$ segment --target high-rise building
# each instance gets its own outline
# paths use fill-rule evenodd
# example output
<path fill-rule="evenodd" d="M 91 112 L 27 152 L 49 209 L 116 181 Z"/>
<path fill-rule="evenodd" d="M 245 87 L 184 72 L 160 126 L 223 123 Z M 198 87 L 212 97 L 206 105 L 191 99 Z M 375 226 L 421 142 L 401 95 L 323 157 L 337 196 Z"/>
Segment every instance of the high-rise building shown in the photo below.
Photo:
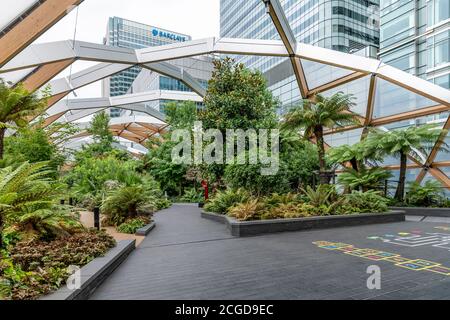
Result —
<path fill-rule="evenodd" d="M 291 0 L 281 0 L 281 3 L 297 41 L 318 46 L 345 52 L 363 55 L 375 58 L 379 44 L 379 0 L 307 0 L 303 1 Z M 263 1 L 259 0 L 221 0 L 221 37 L 260 39 L 279 39 L 279 35 L 266 11 Z M 263 72 L 268 81 L 269 88 L 280 100 L 283 106 L 282 110 L 296 104 L 301 100 L 300 92 L 296 78 L 289 59 L 268 57 L 247 56 L 236 59 L 251 68 L 256 68 Z M 316 77 L 318 81 L 310 81 L 312 85 L 320 82 L 320 77 L 327 77 L 322 73 L 329 73 L 329 68 L 325 66 L 304 60 L 303 67 L 308 75 Z M 365 88 L 360 88 L 359 92 L 364 92 Z"/>
<path fill-rule="evenodd" d="M 294 34 L 299 42 L 315 45 L 322 47 L 350 53 L 357 51 L 368 46 L 378 47 L 379 43 L 378 13 L 379 9 L 379 0 L 307 0 L 303 1 L 293 0 L 280 0 Z M 221 29 L 220 33 L 221 37 L 260 39 L 279 39 L 278 34 L 261 0 L 221 0 Z M 243 57 L 240 61 L 251 67 L 257 68 L 264 72 L 280 62 L 280 58 Z"/>
<path fill-rule="evenodd" d="M 191 37 L 187 35 L 140 23 L 128 20 L 118 17 L 111 17 L 108 22 L 107 33 L 103 43 L 110 46 L 126 48 L 139 49 L 147 47 L 158 46 L 179 42 L 190 41 Z M 122 95 L 126 94 L 130 88 L 133 82 L 141 71 L 139 67 L 133 67 L 129 69 L 111 77 L 103 81 L 103 95 L 108 97 Z M 123 112 L 119 109 L 111 109 L 111 117 L 119 117 Z"/>
<path fill-rule="evenodd" d="M 381 33 L 379 58 L 384 62 L 398 68 L 442 86 L 450 89 L 450 0 L 381 0 L 380 9 L 380 29 Z"/>

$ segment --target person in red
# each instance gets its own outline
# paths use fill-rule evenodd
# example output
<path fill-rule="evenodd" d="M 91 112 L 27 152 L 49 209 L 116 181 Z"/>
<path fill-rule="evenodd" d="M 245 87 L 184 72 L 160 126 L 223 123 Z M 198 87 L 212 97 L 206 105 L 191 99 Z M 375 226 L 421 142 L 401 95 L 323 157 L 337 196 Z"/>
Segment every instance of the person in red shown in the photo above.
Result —
<path fill-rule="evenodd" d="M 208 182 L 206 180 L 202 180 L 201 184 L 204 189 L 204 192 L 205 202 L 208 200 L 209 196 L 209 191 Z"/>

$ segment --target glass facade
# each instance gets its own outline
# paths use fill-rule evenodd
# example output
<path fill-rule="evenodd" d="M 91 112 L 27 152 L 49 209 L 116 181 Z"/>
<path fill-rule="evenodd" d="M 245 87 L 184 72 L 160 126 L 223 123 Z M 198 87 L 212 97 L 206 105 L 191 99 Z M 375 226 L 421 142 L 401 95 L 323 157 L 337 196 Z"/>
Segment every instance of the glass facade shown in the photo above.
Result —
<path fill-rule="evenodd" d="M 448 89 L 450 77 L 449 49 L 449 0 L 381 0 L 381 3 L 361 0 L 338 1 L 312 0 L 298 1 L 280 0 L 297 41 L 340 51 L 373 58 L 379 55 L 384 62 L 397 68 L 426 79 Z M 378 77 L 376 82 L 372 116 L 368 123 L 383 131 L 434 123 L 442 127 L 450 114 L 446 112 L 404 120 L 398 115 L 438 105 L 439 103 L 402 87 L 397 84 Z M 243 1 L 221 0 L 221 37 L 232 37 L 266 39 L 279 39 L 279 35 L 260 0 Z M 281 115 L 302 100 L 290 59 L 263 57 L 237 57 L 238 61 L 242 62 L 249 67 L 261 70 L 267 79 L 270 90 L 281 100 Z M 301 62 L 309 90 L 313 90 L 325 84 L 346 76 L 352 71 L 301 58 Z M 353 95 L 356 99 L 352 111 L 365 118 L 369 108 L 370 75 L 363 77 L 327 91 L 320 93 L 325 96 L 329 96 L 339 91 Z M 430 153 L 421 155 L 417 162 L 424 163 L 430 158 L 431 167 L 437 171 L 427 172 L 423 181 L 438 179 L 443 185 L 447 185 L 446 179 L 439 175 L 439 169 L 445 176 L 450 170 L 447 163 L 450 158 L 449 153 L 439 152 L 436 158 Z M 363 127 L 338 133 L 328 132 L 325 137 L 326 143 L 332 147 L 359 142 L 363 137 Z M 424 168 L 408 169 L 408 181 L 415 181 Z M 393 157 L 387 157 L 379 164 L 385 166 L 398 165 L 400 160 Z M 398 177 L 398 170 L 393 170 L 393 181 Z M 417 163 L 409 160 L 409 164 L 413 166 Z M 380 54 L 373 52 L 380 48 Z M 378 123 L 388 123 L 379 127 Z"/>
<path fill-rule="evenodd" d="M 362 49 L 370 46 L 377 49 L 379 45 L 379 0 L 308 0 L 304 1 L 286 0 L 280 0 L 297 41 L 349 53 L 355 53 Z M 221 37 L 261 39 L 279 39 L 279 35 L 266 11 L 265 7 L 261 0 L 221 0 Z M 298 85 L 289 60 L 282 58 L 248 56 L 244 57 L 238 57 L 238 61 L 252 68 L 257 68 L 263 72 L 268 80 L 270 89 L 280 100 L 282 104 L 281 113 L 298 103 L 301 99 Z M 314 88 L 350 73 L 343 69 L 303 60 L 303 65 L 310 89 Z"/>
<path fill-rule="evenodd" d="M 450 4 L 450 0 L 381 0 L 380 7 L 380 58 L 383 62 L 422 78 L 448 89 L 450 88 Z M 376 94 L 374 118 L 382 117 L 423 108 L 436 103 L 398 87 L 385 81 L 378 81 Z M 449 115 L 447 112 L 420 118 L 404 121 L 384 126 L 385 128 L 392 129 L 424 124 L 429 123 L 444 124 Z M 449 161 L 450 157 L 448 153 L 439 152 L 434 160 L 436 163 Z M 414 181 L 421 169 L 408 170 L 408 179 Z M 422 182 L 436 179 L 431 174 L 427 174 Z M 386 159 L 384 164 L 392 164 L 398 162 L 394 159 Z M 440 167 L 441 171 L 448 176 L 448 167 Z M 398 171 L 394 171 L 395 176 L 398 176 Z M 445 142 L 450 142 L 448 137 Z M 446 195 L 450 194 L 446 189 Z"/>
<path fill-rule="evenodd" d="M 379 43 L 378 16 L 379 0 L 307 0 L 303 1 L 289 0 L 280 0 L 296 38 L 300 42 L 306 43 L 340 51 L 352 53 L 368 46 L 378 47 Z M 221 0 L 221 37 L 259 39 L 279 39 L 278 34 L 261 0 Z M 280 62 L 279 58 L 244 57 L 240 60 L 250 67 L 257 68 L 264 72 Z"/>
<path fill-rule="evenodd" d="M 105 38 L 104 43 L 111 46 L 126 48 L 139 49 L 147 47 L 158 46 L 179 42 L 192 40 L 190 36 L 181 34 L 144 24 L 128 20 L 118 17 L 111 17 L 108 23 L 107 34 Z M 103 83 L 103 87 L 104 96 L 117 96 L 126 94 L 129 90 L 133 82 L 141 71 L 139 67 L 133 67 L 129 69 L 111 77 Z M 117 117 L 122 114 L 122 110 L 114 108 L 111 111 L 111 117 Z"/>
<path fill-rule="evenodd" d="M 450 0 L 381 0 L 380 7 L 380 58 L 383 62 L 449 89 L 450 67 L 449 53 L 450 49 Z"/>

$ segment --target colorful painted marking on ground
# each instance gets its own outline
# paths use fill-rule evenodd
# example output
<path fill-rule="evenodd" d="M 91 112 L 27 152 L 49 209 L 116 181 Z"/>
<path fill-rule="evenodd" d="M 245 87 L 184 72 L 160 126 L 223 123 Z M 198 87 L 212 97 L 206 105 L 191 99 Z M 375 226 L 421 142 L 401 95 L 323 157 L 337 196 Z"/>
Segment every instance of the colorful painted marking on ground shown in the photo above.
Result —
<path fill-rule="evenodd" d="M 443 275 L 450 276 L 450 268 L 445 267 L 438 263 L 422 259 L 411 259 L 403 257 L 399 254 L 372 249 L 363 249 L 357 248 L 352 245 L 343 243 L 337 243 L 325 241 L 312 242 L 320 248 L 330 250 L 374 261 L 384 261 L 393 263 L 396 266 L 416 271 L 425 271 L 437 273 Z"/>
<path fill-rule="evenodd" d="M 400 232 L 396 234 L 373 235 L 366 238 L 372 240 L 380 240 L 385 243 L 389 243 L 395 245 L 410 247 L 419 247 L 428 246 L 443 249 L 450 250 L 450 234 L 446 233 L 440 233 L 434 232 L 430 233 L 424 232 L 420 230 L 412 230 L 408 232 Z M 441 231 L 450 231 L 450 227 L 439 226 L 434 228 Z"/>

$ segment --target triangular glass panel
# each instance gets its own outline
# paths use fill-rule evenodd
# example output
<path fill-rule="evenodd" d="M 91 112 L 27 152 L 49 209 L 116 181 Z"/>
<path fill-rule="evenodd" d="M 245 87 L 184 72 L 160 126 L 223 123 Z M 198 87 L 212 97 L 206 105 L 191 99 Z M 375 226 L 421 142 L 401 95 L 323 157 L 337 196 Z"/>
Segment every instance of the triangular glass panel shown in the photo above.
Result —
<path fill-rule="evenodd" d="M 370 84 L 370 76 L 365 77 L 361 78 L 348 83 L 342 85 L 322 93 L 326 98 L 338 92 L 342 92 L 345 94 L 351 94 L 355 97 L 354 101 L 356 105 L 351 108 L 352 111 L 361 115 L 365 117 L 366 115 L 368 96 Z"/>
<path fill-rule="evenodd" d="M 444 124 L 448 117 L 449 112 L 445 112 L 443 113 L 421 117 L 392 123 L 377 127 L 376 128 L 384 131 L 387 130 L 405 129 L 412 126 L 419 126 L 427 124 L 433 124 L 440 128 L 443 128 Z M 438 161 L 446 161 L 450 159 L 450 154 L 443 152 L 438 153 L 438 158 L 443 160 L 435 160 Z M 428 146 L 427 147 L 427 151 L 421 156 L 425 159 L 416 159 L 423 162 L 430 155 L 431 149 L 434 145 L 434 143 Z M 445 141 L 450 145 L 450 137 Z"/>
<path fill-rule="evenodd" d="M 13 22 L 17 18 L 23 13 L 32 8 L 36 4 L 37 0 L 23 0 L 19 1 L 13 0 L 2 0 L 2 13 L 0 16 L 0 31 L 5 31 L 7 30 L 2 30 Z"/>
<path fill-rule="evenodd" d="M 312 90 L 316 88 L 329 83 L 346 76 L 354 72 L 354 71 L 349 70 L 316 62 L 310 61 L 305 59 L 301 59 L 301 61 L 309 89 Z"/>
<path fill-rule="evenodd" d="M 344 132 L 336 133 L 328 135 L 327 134 L 324 138 L 325 142 L 332 147 L 336 147 L 347 144 L 348 145 L 352 145 L 360 141 L 361 139 L 363 129 L 361 128 L 362 129 L 357 129 Z"/>
<path fill-rule="evenodd" d="M 377 81 L 374 111 L 374 118 L 380 118 L 384 117 L 416 110 L 437 105 L 438 103 L 387 81 L 379 78 Z"/>
<path fill-rule="evenodd" d="M 32 67 L 34 68 L 23 69 L 4 73 L 0 73 L 0 79 L 3 79 L 5 83 L 9 86 L 11 86 L 16 85 L 16 84 L 24 79 L 32 73 L 36 68 Z"/>

